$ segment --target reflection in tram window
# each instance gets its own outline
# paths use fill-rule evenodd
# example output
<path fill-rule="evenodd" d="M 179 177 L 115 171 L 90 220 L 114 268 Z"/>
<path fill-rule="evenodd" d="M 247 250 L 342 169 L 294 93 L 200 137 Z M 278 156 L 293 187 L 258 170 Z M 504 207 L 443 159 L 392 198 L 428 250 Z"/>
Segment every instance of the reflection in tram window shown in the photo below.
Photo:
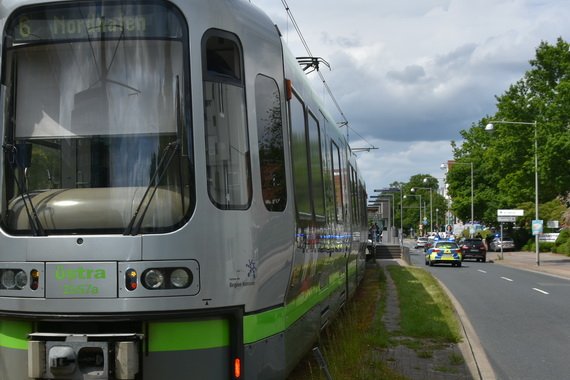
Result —
<path fill-rule="evenodd" d="M 204 66 L 204 105 L 205 109 L 207 178 L 209 196 L 213 203 L 221 209 L 247 209 L 251 201 L 251 188 L 250 157 L 245 109 L 245 96 L 242 72 L 242 58 L 237 38 L 231 34 L 218 31 L 212 31 L 205 34 L 203 45 L 205 59 Z"/>
<path fill-rule="evenodd" d="M 256 106 L 258 139 L 262 193 L 265 206 L 269 211 L 284 211 L 287 199 L 286 186 L 284 154 L 284 148 L 282 124 L 281 109 L 279 91 L 276 81 L 270 78 L 259 74 L 256 79 Z"/>
<path fill-rule="evenodd" d="M 138 231 L 153 233 L 176 229 L 193 206 L 186 131 L 185 90 L 186 67 L 184 43 L 186 39 L 181 19 L 165 8 L 155 5 L 107 5 L 105 11 L 108 18 L 133 12 L 143 17 L 160 14 L 168 19 L 168 23 L 158 21 L 144 30 L 130 29 L 119 33 L 116 29 L 101 34 L 98 28 L 83 28 L 78 20 L 78 28 L 71 33 L 58 34 L 52 23 L 54 19 L 79 20 L 83 17 L 101 12 L 101 7 L 85 2 L 77 6 L 55 7 L 48 11 L 43 6 L 31 7 L 20 17 L 15 17 L 6 25 L 6 40 L 3 70 L 5 111 L 3 198 L 1 205 L 2 225 L 12 234 L 62 234 L 77 230 L 87 233 L 127 233 L 127 226 L 133 221 L 136 210 L 140 210 L 133 235 Z M 36 32 L 23 35 L 22 20 Z"/>

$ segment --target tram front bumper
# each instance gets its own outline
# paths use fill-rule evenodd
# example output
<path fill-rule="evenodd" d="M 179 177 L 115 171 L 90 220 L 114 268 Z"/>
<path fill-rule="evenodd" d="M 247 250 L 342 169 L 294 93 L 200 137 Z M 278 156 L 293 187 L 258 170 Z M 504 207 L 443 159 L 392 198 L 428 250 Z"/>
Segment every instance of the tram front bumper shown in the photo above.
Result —
<path fill-rule="evenodd" d="M 129 380 L 134 379 L 139 369 L 139 349 L 141 336 L 137 334 L 108 335 L 38 334 L 30 334 L 31 339 L 28 343 L 28 376 L 32 379 L 44 378 L 53 379 L 83 379 L 104 380 L 112 378 L 123 380 Z"/>

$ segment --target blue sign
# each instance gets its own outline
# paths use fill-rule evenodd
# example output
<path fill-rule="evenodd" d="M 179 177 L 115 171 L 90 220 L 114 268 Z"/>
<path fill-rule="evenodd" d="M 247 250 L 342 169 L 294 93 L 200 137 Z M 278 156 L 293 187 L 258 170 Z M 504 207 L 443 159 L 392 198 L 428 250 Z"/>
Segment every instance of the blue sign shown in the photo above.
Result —
<path fill-rule="evenodd" d="M 532 235 L 538 235 L 542 233 L 543 231 L 543 220 L 532 220 Z"/>

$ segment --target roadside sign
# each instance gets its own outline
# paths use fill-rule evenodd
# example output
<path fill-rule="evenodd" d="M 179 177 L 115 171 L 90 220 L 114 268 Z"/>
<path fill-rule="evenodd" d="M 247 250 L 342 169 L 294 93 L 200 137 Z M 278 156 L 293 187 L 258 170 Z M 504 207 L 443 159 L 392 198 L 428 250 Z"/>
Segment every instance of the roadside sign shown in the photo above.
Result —
<path fill-rule="evenodd" d="M 555 242 L 560 234 L 558 233 L 544 233 L 540 235 L 539 240 L 542 242 Z"/>
<path fill-rule="evenodd" d="M 497 214 L 500 218 L 500 216 L 523 216 L 524 214 L 524 210 L 520 209 L 499 209 L 497 210 Z"/>
<path fill-rule="evenodd" d="M 498 216 L 497 219 L 498 222 L 515 222 L 516 220 L 516 216 Z"/>
<path fill-rule="evenodd" d="M 532 220 L 531 224 L 532 226 L 532 235 L 540 235 L 543 231 L 543 220 Z"/>

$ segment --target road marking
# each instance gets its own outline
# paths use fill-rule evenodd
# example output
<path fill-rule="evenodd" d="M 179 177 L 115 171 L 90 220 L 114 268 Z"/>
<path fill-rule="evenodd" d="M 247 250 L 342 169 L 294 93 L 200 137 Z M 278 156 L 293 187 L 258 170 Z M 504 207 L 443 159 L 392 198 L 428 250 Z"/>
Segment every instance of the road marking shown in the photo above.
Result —
<path fill-rule="evenodd" d="M 513 280 L 509 278 L 505 277 L 502 277 L 500 278 L 510 282 L 513 282 Z"/>
<path fill-rule="evenodd" d="M 487 273 L 487 271 L 479 269 L 477 270 L 482 273 Z"/>
<path fill-rule="evenodd" d="M 543 290 L 536 288 L 531 288 L 534 290 L 538 292 L 542 293 L 546 295 L 550 294 L 549 293 Z"/>

